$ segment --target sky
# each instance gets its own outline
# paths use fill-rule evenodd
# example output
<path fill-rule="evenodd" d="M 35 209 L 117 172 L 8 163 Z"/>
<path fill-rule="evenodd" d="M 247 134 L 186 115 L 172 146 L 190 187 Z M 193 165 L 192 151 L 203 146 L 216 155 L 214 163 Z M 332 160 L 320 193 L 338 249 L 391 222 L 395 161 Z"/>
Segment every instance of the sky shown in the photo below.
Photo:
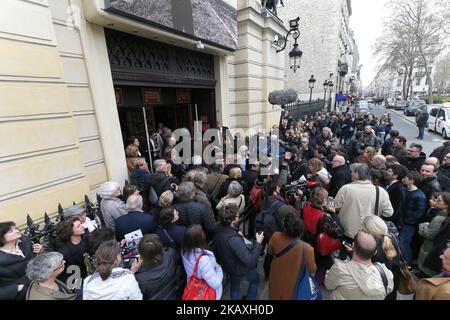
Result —
<path fill-rule="evenodd" d="M 367 87 L 371 82 L 375 76 L 377 71 L 377 59 L 372 56 L 373 48 L 376 39 L 382 35 L 383 31 L 383 20 L 388 13 L 388 9 L 386 9 L 386 4 L 389 0 L 378 0 L 374 1 L 360 0 L 352 0 L 352 14 L 350 18 L 350 27 L 354 32 L 355 39 L 357 44 L 360 56 L 360 64 L 362 64 L 361 75 L 363 88 Z"/>

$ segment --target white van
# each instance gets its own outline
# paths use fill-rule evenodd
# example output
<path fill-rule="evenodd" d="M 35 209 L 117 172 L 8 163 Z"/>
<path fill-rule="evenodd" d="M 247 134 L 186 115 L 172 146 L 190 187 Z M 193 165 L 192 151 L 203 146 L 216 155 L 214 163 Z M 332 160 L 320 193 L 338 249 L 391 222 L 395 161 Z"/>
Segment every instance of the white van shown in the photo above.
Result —
<path fill-rule="evenodd" d="M 443 107 L 439 108 L 432 108 L 429 113 L 428 126 L 429 131 L 435 131 L 439 133 L 447 140 L 450 136 L 450 104 L 446 103 Z"/>

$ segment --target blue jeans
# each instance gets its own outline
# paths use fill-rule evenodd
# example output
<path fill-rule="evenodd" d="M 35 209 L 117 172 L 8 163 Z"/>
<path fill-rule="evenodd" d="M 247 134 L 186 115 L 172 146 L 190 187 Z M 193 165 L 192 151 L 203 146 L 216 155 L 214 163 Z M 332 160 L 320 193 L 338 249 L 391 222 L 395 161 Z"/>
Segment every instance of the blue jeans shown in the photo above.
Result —
<path fill-rule="evenodd" d="M 399 242 L 400 248 L 406 261 L 408 265 L 411 265 L 413 259 L 413 255 L 411 247 L 411 243 L 412 239 L 416 232 L 417 228 L 416 226 L 404 225 L 401 230 L 399 236 Z"/>
<path fill-rule="evenodd" d="M 385 140 L 386 132 L 380 132 L 379 134 L 380 136 L 381 144 L 384 144 Z"/>
<path fill-rule="evenodd" d="M 425 127 L 419 127 L 419 134 L 418 139 L 424 139 L 424 135 Z"/>
<path fill-rule="evenodd" d="M 247 295 L 247 300 L 256 300 L 259 286 L 260 276 L 258 272 L 255 269 L 251 271 L 246 275 L 242 276 L 231 276 L 230 295 L 232 300 L 241 300 L 241 295 L 240 291 L 241 281 L 248 281 L 249 285 Z"/>

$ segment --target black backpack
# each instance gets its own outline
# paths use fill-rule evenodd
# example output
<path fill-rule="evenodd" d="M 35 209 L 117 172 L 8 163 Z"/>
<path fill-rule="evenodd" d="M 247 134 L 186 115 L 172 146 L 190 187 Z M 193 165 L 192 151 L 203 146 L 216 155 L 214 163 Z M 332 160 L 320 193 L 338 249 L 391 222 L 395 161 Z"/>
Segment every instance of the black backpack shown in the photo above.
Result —
<path fill-rule="evenodd" d="M 281 231 L 281 227 L 278 224 L 276 220 L 275 213 L 284 203 L 278 200 L 274 200 L 270 207 L 262 211 L 256 215 L 255 220 L 255 227 L 257 232 L 264 231 L 264 243 L 267 243 L 270 239 L 273 233 L 276 232 Z"/>

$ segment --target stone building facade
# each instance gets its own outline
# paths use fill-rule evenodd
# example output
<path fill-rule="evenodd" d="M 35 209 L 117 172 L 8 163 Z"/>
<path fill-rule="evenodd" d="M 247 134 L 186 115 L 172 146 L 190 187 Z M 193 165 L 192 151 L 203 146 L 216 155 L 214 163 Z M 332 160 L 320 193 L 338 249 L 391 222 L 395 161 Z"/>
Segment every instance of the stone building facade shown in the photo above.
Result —
<path fill-rule="evenodd" d="M 33 219 L 42 217 L 44 213 L 55 214 L 58 202 L 65 208 L 73 202 L 81 203 L 85 194 L 93 197 L 103 182 L 113 180 L 123 184 L 127 176 L 124 148 L 123 119 L 119 116 L 116 91 L 118 84 L 113 78 L 105 29 L 110 29 L 185 50 L 192 50 L 195 57 L 197 39 L 105 11 L 105 0 L 3 0 L 0 5 L 0 91 L 2 98 L 0 113 L 0 134 L 3 138 L 0 154 L 0 175 L 2 179 L 0 190 L 0 221 L 12 220 L 20 225 L 25 222 L 26 214 L 30 214 Z M 210 57 L 214 67 L 213 84 L 210 105 L 215 114 L 208 120 L 210 126 L 216 119 L 231 128 L 254 129 L 269 127 L 278 122 L 280 113 L 267 102 L 268 91 L 284 87 L 284 56 L 275 54 L 270 45 L 274 35 L 287 32 L 282 22 L 274 16 L 262 16 L 259 0 L 238 0 L 236 4 L 238 43 L 236 51 L 208 43 L 204 44 L 201 53 Z M 151 77 L 145 80 L 152 84 Z M 141 101 L 135 106 L 142 107 Z"/>
<path fill-rule="evenodd" d="M 324 90 L 323 85 L 324 81 L 331 80 L 334 85 L 332 96 L 333 102 L 336 91 L 347 91 L 346 85 L 349 81 L 351 74 L 356 72 L 351 70 L 354 64 L 350 52 L 355 53 L 358 46 L 351 46 L 353 42 L 349 25 L 349 20 L 352 13 L 351 0 L 319 0 L 315 1 L 300 0 L 296 1 L 285 1 L 285 7 L 278 7 L 279 17 L 286 21 L 300 17 L 299 27 L 300 33 L 299 46 L 303 53 L 300 69 L 296 73 L 286 72 L 285 86 L 298 90 L 299 99 L 305 101 L 309 100 L 310 90 L 308 81 L 313 74 L 316 81 L 312 94 L 312 100 L 324 99 Z M 285 70 L 289 70 L 289 59 L 286 58 Z M 287 55 L 290 49 L 285 49 Z M 328 89 L 327 100 L 330 93 Z"/>

